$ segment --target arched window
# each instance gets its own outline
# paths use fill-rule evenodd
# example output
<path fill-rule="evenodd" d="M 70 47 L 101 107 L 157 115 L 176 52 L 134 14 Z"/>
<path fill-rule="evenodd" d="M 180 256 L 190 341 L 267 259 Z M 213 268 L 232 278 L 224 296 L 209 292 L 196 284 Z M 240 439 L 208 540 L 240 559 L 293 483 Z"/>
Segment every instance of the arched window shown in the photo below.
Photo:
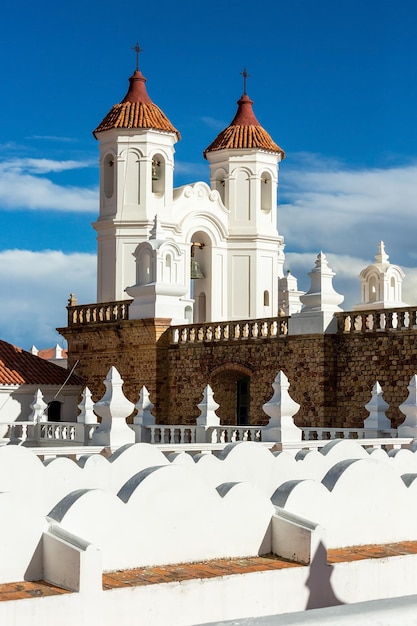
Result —
<path fill-rule="evenodd" d="M 137 281 L 139 285 L 144 285 L 149 283 L 152 281 L 151 272 L 151 254 L 149 250 L 145 250 L 139 257 L 137 263 Z"/>
<path fill-rule="evenodd" d="M 372 276 L 369 281 L 369 302 L 376 302 L 377 300 L 377 286 L 376 277 Z"/>
<path fill-rule="evenodd" d="M 263 296 L 263 304 L 265 307 L 269 307 L 270 305 L 269 291 L 267 290 L 265 290 Z"/>
<path fill-rule="evenodd" d="M 167 254 L 165 258 L 164 278 L 164 282 L 171 283 L 172 281 L 172 258 L 171 254 Z"/>
<path fill-rule="evenodd" d="M 188 305 L 185 308 L 184 316 L 188 323 L 192 323 L 193 320 L 192 319 L 193 314 L 192 307 Z"/>
<path fill-rule="evenodd" d="M 396 283 L 395 278 L 393 275 L 390 280 L 390 300 L 394 301 L 397 299 L 396 296 Z"/>

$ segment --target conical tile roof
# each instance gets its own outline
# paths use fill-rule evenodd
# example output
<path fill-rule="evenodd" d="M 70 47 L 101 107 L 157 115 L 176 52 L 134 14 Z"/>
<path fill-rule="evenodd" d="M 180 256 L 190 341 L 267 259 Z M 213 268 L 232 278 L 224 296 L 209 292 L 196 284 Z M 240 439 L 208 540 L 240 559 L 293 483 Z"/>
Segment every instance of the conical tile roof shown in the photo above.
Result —
<path fill-rule="evenodd" d="M 238 102 L 238 109 L 236 114 L 230 125 L 222 131 L 210 145 L 206 149 L 203 154 L 207 159 L 207 153 L 225 149 L 258 149 L 281 154 L 281 158 L 285 158 L 285 153 L 273 140 L 266 130 L 261 126 L 256 117 L 252 107 L 253 101 L 244 93 Z"/>
<path fill-rule="evenodd" d="M 153 129 L 176 134 L 178 141 L 180 138 L 180 134 L 159 107 L 153 103 L 148 94 L 145 85 L 146 79 L 143 75 L 140 70 L 136 70 L 129 79 L 130 84 L 127 94 L 121 102 L 113 106 L 109 112 L 98 126 L 93 132 L 94 135 L 97 139 L 97 133 L 108 130 L 117 128 L 124 129 Z"/>

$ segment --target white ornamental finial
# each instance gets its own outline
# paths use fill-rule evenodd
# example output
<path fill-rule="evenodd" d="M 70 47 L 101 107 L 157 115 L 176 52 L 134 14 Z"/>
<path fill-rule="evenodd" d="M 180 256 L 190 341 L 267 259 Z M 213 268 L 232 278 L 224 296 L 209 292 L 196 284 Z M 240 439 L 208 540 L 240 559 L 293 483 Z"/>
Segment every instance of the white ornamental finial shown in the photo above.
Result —
<path fill-rule="evenodd" d="M 383 241 L 381 240 L 379 243 L 377 256 L 376 254 L 375 258 L 376 262 L 381 263 L 387 263 L 389 259 L 389 255 L 385 253 L 385 246 Z"/>
<path fill-rule="evenodd" d="M 385 412 L 389 407 L 383 398 L 383 392 L 378 380 L 372 390 L 372 398 L 365 406 L 370 415 L 364 421 L 364 427 L 366 430 L 366 437 L 381 437 L 384 431 L 391 429 L 391 421 L 386 417 Z"/>
<path fill-rule="evenodd" d="M 134 424 L 148 426 L 155 425 L 155 418 L 151 412 L 154 407 L 154 405 L 150 400 L 148 391 L 146 387 L 142 386 L 139 397 L 139 399 L 135 406 L 137 413 L 134 418 Z"/>
<path fill-rule="evenodd" d="M 34 399 L 30 406 L 32 412 L 29 416 L 28 420 L 34 423 L 45 422 L 47 421 L 47 413 L 48 405 L 44 402 L 42 393 L 39 388 L 38 388 L 34 395 Z"/>
<path fill-rule="evenodd" d="M 301 441 L 303 431 L 294 424 L 293 416 L 299 411 L 300 405 L 293 400 L 288 392 L 290 385 L 287 377 L 283 371 L 279 371 L 272 385 L 274 392 L 273 396 L 268 402 L 263 405 L 263 410 L 270 418 L 268 425 L 262 429 L 262 441 L 274 441 L 278 443 L 284 443 Z"/>
<path fill-rule="evenodd" d="M 92 445 L 102 445 L 108 447 L 118 447 L 125 444 L 135 442 L 135 432 L 126 424 L 126 418 L 133 413 L 134 404 L 125 397 L 122 390 L 123 381 L 117 369 L 113 365 L 110 369 L 104 382 L 106 389 L 105 393 L 101 400 L 94 404 L 94 410 L 96 414 L 102 418 L 101 423 L 92 435 Z"/>
<path fill-rule="evenodd" d="M 77 423 L 92 424 L 97 424 L 97 419 L 94 413 L 94 403 L 92 399 L 92 394 L 88 387 L 85 387 L 82 393 L 82 401 L 78 405 L 80 412 L 77 418 Z"/>
<path fill-rule="evenodd" d="M 213 389 L 208 384 L 203 391 L 203 398 L 202 402 L 197 405 L 201 413 L 201 415 L 196 419 L 197 426 L 203 426 L 207 427 L 216 426 L 220 425 L 220 419 L 215 412 L 220 406 L 215 402 L 214 398 Z"/>

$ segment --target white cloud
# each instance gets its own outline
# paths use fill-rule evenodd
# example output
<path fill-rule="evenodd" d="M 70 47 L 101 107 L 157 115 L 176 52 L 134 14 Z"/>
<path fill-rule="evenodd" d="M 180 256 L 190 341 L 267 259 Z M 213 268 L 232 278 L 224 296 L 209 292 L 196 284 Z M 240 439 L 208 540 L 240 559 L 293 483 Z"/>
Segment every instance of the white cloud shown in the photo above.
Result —
<path fill-rule="evenodd" d="M 333 286 L 336 291 L 345 297 L 340 306 L 344 310 L 352 310 L 353 306 L 361 302 L 361 284 L 359 276 L 361 270 L 368 266 L 374 259 L 360 258 L 343 254 L 330 253 L 326 255 L 330 267 L 335 274 L 333 281 Z M 308 275 L 314 267 L 318 253 L 287 253 L 285 267 L 298 279 L 298 288 L 307 292 L 310 287 L 310 279 Z M 402 267 L 405 273 L 402 296 L 403 301 L 411 306 L 417 305 L 417 268 Z"/>
<path fill-rule="evenodd" d="M 66 160 L 62 161 L 50 159 L 16 158 L 0 162 L 0 209 L 67 211 L 72 212 L 96 212 L 98 204 L 98 189 L 92 188 L 57 184 L 42 175 L 50 173 L 58 173 L 92 166 L 96 164 L 89 161 Z"/>
<path fill-rule="evenodd" d="M 54 173 L 89 167 L 96 166 L 96 161 L 88 161 L 66 160 L 61 161 L 57 160 L 41 158 L 15 158 L 7 161 L 0 162 L 0 172 L 19 174 L 25 173 L 32 174 L 42 174 L 54 172 Z"/>
<path fill-rule="evenodd" d="M 0 209 L 43 210 L 79 212 L 97 212 L 98 200 L 98 190 L 94 188 L 85 188 L 73 186 L 59 186 L 48 179 L 11 171 L 4 172 L 0 171 Z"/>
<path fill-rule="evenodd" d="M 28 350 L 34 344 L 40 349 L 61 343 L 62 339 L 54 328 L 67 325 L 66 307 L 70 292 L 74 293 L 80 303 L 94 302 L 96 298 L 96 255 L 80 253 L 65 254 L 59 251 L 50 251 L 34 252 L 26 250 L 5 250 L 0 253 L 0 289 L 2 304 L 0 311 L 0 326 L 2 330 L 1 338 Z"/>
<path fill-rule="evenodd" d="M 284 236 L 288 250 L 307 251 L 317 254 L 320 250 L 337 256 L 347 266 L 351 259 L 363 260 L 362 268 L 374 260 L 379 240 L 384 240 L 391 263 L 412 267 L 415 256 L 415 234 L 417 215 L 417 163 L 397 167 L 351 170 L 333 161 L 320 162 L 318 155 L 302 155 L 296 167 L 281 171 L 281 200 L 278 212 L 279 230 Z M 343 264 L 338 271 L 347 271 Z"/>

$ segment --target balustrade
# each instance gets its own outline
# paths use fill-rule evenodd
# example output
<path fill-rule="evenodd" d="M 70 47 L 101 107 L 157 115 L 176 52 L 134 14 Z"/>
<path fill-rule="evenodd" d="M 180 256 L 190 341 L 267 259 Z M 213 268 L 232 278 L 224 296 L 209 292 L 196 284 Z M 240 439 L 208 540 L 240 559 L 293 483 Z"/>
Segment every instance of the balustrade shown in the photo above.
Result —
<path fill-rule="evenodd" d="M 252 320 L 235 321 L 177 326 L 171 328 L 171 343 L 176 344 L 182 344 L 229 341 L 238 341 L 261 338 L 273 338 L 285 336 L 288 331 L 288 317 L 280 317 L 276 318 L 272 318 Z"/>
<path fill-rule="evenodd" d="M 196 426 L 166 425 L 152 425 L 145 428 L 150 431 L 150 444 L 189 444 L 196 443 Z"/>
<path fill-rule="evenodd" d="M 68 326 L 102 323 L 105 322 L 111 322 L 129 319 L 129 306 L 133 300 L 122 300 L 112 302 L 92 304 L 71 306 L 67 306 L 68 312 Z"/>
<path fill-rule="evenodd" d="M 338 333 L 344 334 L 349 333 L 363 333 L 383 331 L 399 331 L 404 330 L 417 329 L 417 307 L 408 307 L 404 308 L 398 308 L 378 310 L 345 312 L 335 313 L 338 323 Z"/>

